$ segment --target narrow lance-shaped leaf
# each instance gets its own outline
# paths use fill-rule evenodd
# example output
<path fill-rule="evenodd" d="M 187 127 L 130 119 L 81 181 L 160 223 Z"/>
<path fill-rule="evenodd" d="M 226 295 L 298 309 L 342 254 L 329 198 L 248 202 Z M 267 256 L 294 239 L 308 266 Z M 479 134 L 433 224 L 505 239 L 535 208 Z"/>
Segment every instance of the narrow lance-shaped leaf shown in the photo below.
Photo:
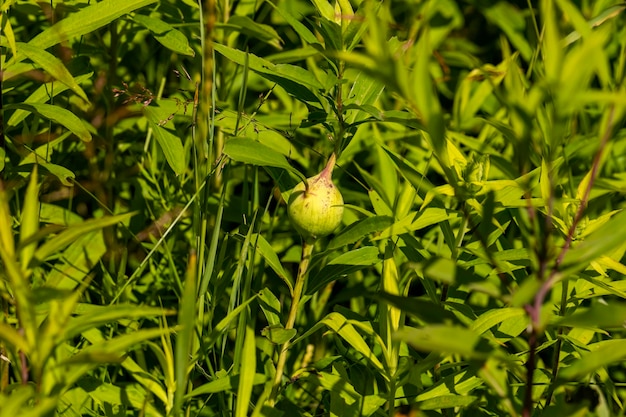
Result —
<path fill-rule="evenodd" d="M 65 66 L 62 61 L 50 53 L 44 50 L 27 43 L 18 43 L 18 47 L 20 52 L 24 53 L 27 57 L 38 65 L 44 70 L 57 80 L 64 84 L 86 102 L 89 103 L 89 99 L 83 90 L 78 84 L 76 80 Z"/>
<path fill-rule="evenodd" d="M 105 228 L 127 220 L 136 213 L 128 213 L 120 215 L 89 220 L 79 225 L 71 226 L 39 247 L 35 253 L 34 260 L 38 263 L 43 262 L 49 258 L 52 254 L 61 252 L 64 248 L 83 234 L 91 231 Z"/>
<path fill-rule="evenodd" d="M 313 73 L 301 67 L 288 64 L 276 64 L 252 54 L 241 51 L 216 43 L 213 46 L 216 51 L 225 57 L 242 66 L 247 66 L 264 77 L 280 85 L 291 94 L 298 99 L 307 102 L 320 102 L 316 92 L 324 88 Z"/>
<path fill-rule="evenodd" d="M 92 32 L 108 24 L 114 20 L 124 15 L 132 12 L 140 8 L 156 2 L 158 0 L 108 0 L 92 4 L 58 22 L 35 37 L 29 43 L 33 46 L 45 49 L 73 38 L 81 36 Z"/>
<path fill-rule="evenodd" d="M 486 340 L 481 338 L 479 334 L 473 330 L 457 326 L 441 325 L 433 325 L 420 328 L 405 327 L 401 329 L 394 335 L 397 339 L 407 343 L 419 351 L 430 352 L 438 352 L 451 354 L 459 354 L 469 358 L 485 358 L 491 350 Z"/>
<path fill-rule="evenodd" d="M 348 343 L 358 352 L 362 355 L 381 372 L 384 372 L 384 366 L 376 356 L 370 347 L 365 341 L 361 335 L 349 321 L 340 313 L 334 312 L 329 314 L 323 319 L 293 342 L 292 346 L 304 339 L 324 326 L 326 326 L 331 329 Z"/>
<path fill-rule="evenodd" d="M 333 259 L 316 274 L 309 278 L 309 285 L 306 291 L 307 294 L 313 294 L 325 285 L 340 277 L 348 274 L 380 263 L 382 259 L 379 255 L 379 251 L 377 247 L 371 246 L 365 246 L 342 254 Z"/>
<path fill-rule="evenodd" d="M 20 258 L 22 270 L 26 271 L 34 253 L 36 248 L 36 242 L 32 242 L 23 246 L 24 241 L 33 235 L 39 230 L 39 182 L 37 165 L 34 166 L 24 199 L 24 204 L 22 212 L 20 235 Z"/>
<path fill-rule="evenodd" d="M 23 102 L 27 104 L 30 103 L 44 103 L 70 88 L 64 84 L 58 84 L 51 88 L 51 82 L 40 85 L 29 97 L 27 97 Z M 6 123 L 9 126 L 16 127 L 31 113 L 27 110 L 23 110 L 19 109 L 14 112 Z M 93 76 L 93 72 L 84 74 L 74 77 L 75 83 L 80 84 Z M 47 144 L 40 147 L 49 150 L 49 143 L 45 143 Z"/>
<path fill-rule="evenodd" d="M 596 304 L 589 308 L 580 308 L 572 314 L 555 320 L 553 324 L 561 326 L 597 329 L 623 329 L 626 324 L 626 304 L 617 304 L 613 303 L 608 305 Z"/>
<path fill-rule="evenodd" d="M 235 161 L 254 165 L 271 167 L 282 168 L 292 173 L 303 180 L 307 179 L 300 172 L 291 166 L 283 155 L 276 151 L 252 139 L 244 138 L 235 138 L 226 142 L 223 152 L 229 157 Z"/>
<path fill-rule="evenodd" d="M 238 388 L 235 413 L 235 417 L 246 417 L 248 414 L 248 409 L 252 393 L 256 368 L 256 352 L 255 333 L 253 328 L 249 326 L 246 326 L 245 336 L 243 350 L 243 357 L 240 372 L 241 377 Z"/>
<path fill-rule="evenodd" d="M 175 367 L 176 389 L 174 396 L 174 409 L 179 411 L 182 406 L 183 398 L 189 375 L 189 359 L 192 355 L 192 349 L 193 339 L 195 332 L 195 314 L 197 301 L 196 296 L 197 256 L 193 253 L 191 253 L 187 262 L 187 267 L 182 298 L 180 302 L 178 322 L 181 329 L 177 335 L 177 342 L 175 346 Z"/>
<path fill-rule="evenodd" d="M 574 362 L 571 366 L 563 368 L 559 373 L 559 378 L 565 380 L 577 380 L 597 370 L 612 364 L 622 363 L 626 355 L 626 340 L 607 340 L 590 345 L 591 352 L 582 355 L 582 357 Z"/>
<path fill-rule="evenodd" d="M 28 104 L 22 103 L 20 104 L 13 104 L 5 106 L 5 109 L 20 109 L 36 113 L 65 127 L 73 133 L 80 139 L 86 142 L 91 141 L 92 137 L 90 132 L 80 119 L 70 111 L 58 106 L 42 103 L 32 103 Z"/>
<path fill-rule="evenodd" d="M 9 201 L 9 197 L 5 190 L 2 182 L 0 182 L 0 246 L 8 258 L 13 258 L 15 250 L 14 237 L 12 227 L 12 217 L 8 202 Z"/>
<path fill-rule="evenodd" d="M 129 304 L 119 304 L 107 306 L 97 306 L 89 304 L 78 304 L 73 313 L 76 314 L 64 329 L 65 332 L 64 337 L 67 339 L 75 337 L 88 330 L 97 327 L 124 319 L 135 319 L 149 317 L 155 317 L 173 314 L 173 311 L 158 307 L 140 306 Z"/>
<path fill-rule="evenodd" d="M 291 294 L 293 291 L 293 280 L 291 276 L 287 274 L 281 263 L 279 258 L 269 242 L 260 234 L 255 234 L 251 237 L 251 241 L 256 243 L 256 248 L 267 263 L 274 271 L 285 283 L 288 287 Z"/>
<path fill-rule="evenodd" d="M 20 351 L 24 352 L 28 352 L 28 346 L 23 336 L 19 334 L 17 330 L 11 326 L 7 324 L 0 322 L 0 339 L 4 345 L 9 347 L 9 349 L 15 352 Z"/>

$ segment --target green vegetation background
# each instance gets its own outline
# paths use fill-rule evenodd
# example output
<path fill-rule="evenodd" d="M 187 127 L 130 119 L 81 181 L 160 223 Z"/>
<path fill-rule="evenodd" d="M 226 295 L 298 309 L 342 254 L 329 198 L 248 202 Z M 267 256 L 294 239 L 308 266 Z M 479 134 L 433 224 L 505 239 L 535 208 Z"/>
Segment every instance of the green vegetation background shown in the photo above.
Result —
<path fill-rule="evenodd" d="M 0 416 L 449 416 L 622 416 L 626 397 L 625 341 L 626 161 L 626 4 L 611 0 L 480 1 L 262 0 L 76 0 L 43 2 L 6 0 L 1 3 L 0 235 Z M 290 225 L 285 202 L 296 183 L 319 172 L 334 151 L 337 157 L 333 178 L 346 200 L 342 224 L 332 235 L 305 242 Z"/>

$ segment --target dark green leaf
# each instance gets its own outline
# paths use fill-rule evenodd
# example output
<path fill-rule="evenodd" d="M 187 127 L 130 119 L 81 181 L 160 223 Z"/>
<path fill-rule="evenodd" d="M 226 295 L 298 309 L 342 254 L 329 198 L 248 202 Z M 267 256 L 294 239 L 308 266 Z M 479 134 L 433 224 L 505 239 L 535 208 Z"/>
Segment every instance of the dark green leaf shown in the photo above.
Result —
<path fill-rule="evenodd" d="M 31 103 L 27 104 L 23 103 L 21 104 L 14 104 L 5 106 L 5 109 L 9 109 L 16 108 L 36 113 L 45 118 L 60 124 L 65 127 L 77 136 L 77 137 L 86 142 L 91 141 L 92 137 L 84 122 L 70 111 L 58 106 L 42 103 Z"/>
<path fill-rule="evenodd" d="M 195 54 L 194 50 L 190 47 L 189 42 L 185 35 L 164 21 L 144 15 L 136 14 L 133 19 L 134 20 L 152 32 L 156 40 L 171 51 L 188 56 L 194 56 Z"/>
<path fill-rule="evenodd" d="M 244 138 L 234 138 L 227 141 L 224 147 L 224 153 L 235 161 L 254 165 L 271 167 L 282 168 L 290 172 L 304 180 L 303 175 L 289 164 L 286 158 L 278 152 L 252 139 Z"/>
<path fill-rule="evenodd" d="M 395 220 L 389 216 L 372 216 L 364 219 L 353 224 L 342 230 L 339 234 L 334 237 L 328 245 L 328 250 L 336 249 L 355 242 L 364 238 L 371 234 L 374 234 L 383 230 L 392 225 Z"/>
<path fill-rule="evenodd" d="M 186 167 L 185 160 L 185 152 L 181 141 L 179 137 L 175 135 L 165 128 L 153 123 L 151 123 L 155 138 L 166 160 L 176 175 L 180 175 L 184 172 Z"/>
<path fill-rule="evenodd" d="M 314 276 L 309 278 L 307 294 L 312 294 L 324 286 L 340 277 L 376 264 L 382 261 L 378 248 L 371 246 L 367 246 L 347 252 L 333 259 Z"/>
<path fill-rule="evenodd" d="M 473 330 L 457 326 L 443 325 L 431 325 L 420 328 L 404 327 L 393 335 L 396 339 L 407 343 L 414 348 L 420 351 L 427 352 L 438 352 L 450 354 L 458 354 L 468 358 L 486 358 L 492 350 L 486 340 L 481 338 L 479 334 Z"/>

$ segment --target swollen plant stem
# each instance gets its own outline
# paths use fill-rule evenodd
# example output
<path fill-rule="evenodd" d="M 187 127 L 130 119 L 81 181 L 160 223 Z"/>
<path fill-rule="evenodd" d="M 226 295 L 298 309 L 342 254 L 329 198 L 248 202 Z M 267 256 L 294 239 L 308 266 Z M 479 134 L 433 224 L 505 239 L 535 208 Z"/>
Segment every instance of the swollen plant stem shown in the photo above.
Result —
<path fill-rule="evenodd" d="M 293 329 L 295 322 L 306 279 L 309 264 L 315 241 L 312 239 L 304 239 L 301 259 L 295 284 L 292 296 L 292 301 L 285 327 L 286 330 Z M 281 347 L 279 356 L 276 368 L 276 372 L 270 396 L 268 402 L 270 406 L 274 405 L 279 391 L 288 354 L 288 349 L 291 342 L 287 341 Z"/>

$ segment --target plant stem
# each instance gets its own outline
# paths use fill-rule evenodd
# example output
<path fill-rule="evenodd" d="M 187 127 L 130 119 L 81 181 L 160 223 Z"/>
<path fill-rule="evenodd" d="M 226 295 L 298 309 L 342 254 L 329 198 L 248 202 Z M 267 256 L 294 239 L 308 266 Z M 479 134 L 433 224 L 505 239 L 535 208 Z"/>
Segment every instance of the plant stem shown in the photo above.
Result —
<path fill-rule="evenodd" d="M 309 264 L 314 245 L 314 239 L 304 239 L 301 259 L 295 284 L 292 296 L 292 301 L 289 313 L 285 327 L 286 330 L 293 329 L 295 322 L 306 279 Z M 270 406 L 274 405 L 279 391 L 286 362 L 287 358 L 290 341 L 286 341 L 281 347 L 279 356 L 276 368 L 276 372 L 270 396 L 268 402 Z"/>
<path fill-rule="evenodd" d="M 545 234 L 540 259 L 540 265 L 538 273 L 538 279 L 543 282 L 534 299 L 534 304 L 525 306 L 530 318 L 529 347 L 529 355 L 526 365 L 527 378 L 523 404 L 522 417 L 528 417 L 532 415 L 533 405 L 532 392 L 534 371 L 536 366 L 536 352 L 539 337 L 543 335 L 544 331 L 541 327 L 540 318 L 542 306 L 550 290 L 562 278 L 559 273 L 559 268 L 566 254 L 570 248 L 575 235 L 578 224 L 582 218 L 590 197 L 591 192 L 601 164 L 603 153 L 611 136 L 613 128 L 614 106 L 610 106 L 606 129 L 601 139 L 600 145 L 592 163 L 591 174 L 578 208 L 567 234 L 565 242 L 553 265 L 547 279 L 546 278 L 549 258 L 542 258 L 548 250 L 547 236 L 551 233 L 552 215 L 552 195 L 546 222 L 547 230 Z M 556 361 L 552 369 L 552 383 L 546 400 L 545 407 L 549 407 L 554 390 L 554 382 L 557 378 L 559 367 L 558 361 L 561 344 L 559 343 L 556 350 Z M 566 295 L 562 296 L 560 313 L 564 314 Z M 533 207 L 529 205 L 529 211 L 533 218 L 536 214 Z"/>

